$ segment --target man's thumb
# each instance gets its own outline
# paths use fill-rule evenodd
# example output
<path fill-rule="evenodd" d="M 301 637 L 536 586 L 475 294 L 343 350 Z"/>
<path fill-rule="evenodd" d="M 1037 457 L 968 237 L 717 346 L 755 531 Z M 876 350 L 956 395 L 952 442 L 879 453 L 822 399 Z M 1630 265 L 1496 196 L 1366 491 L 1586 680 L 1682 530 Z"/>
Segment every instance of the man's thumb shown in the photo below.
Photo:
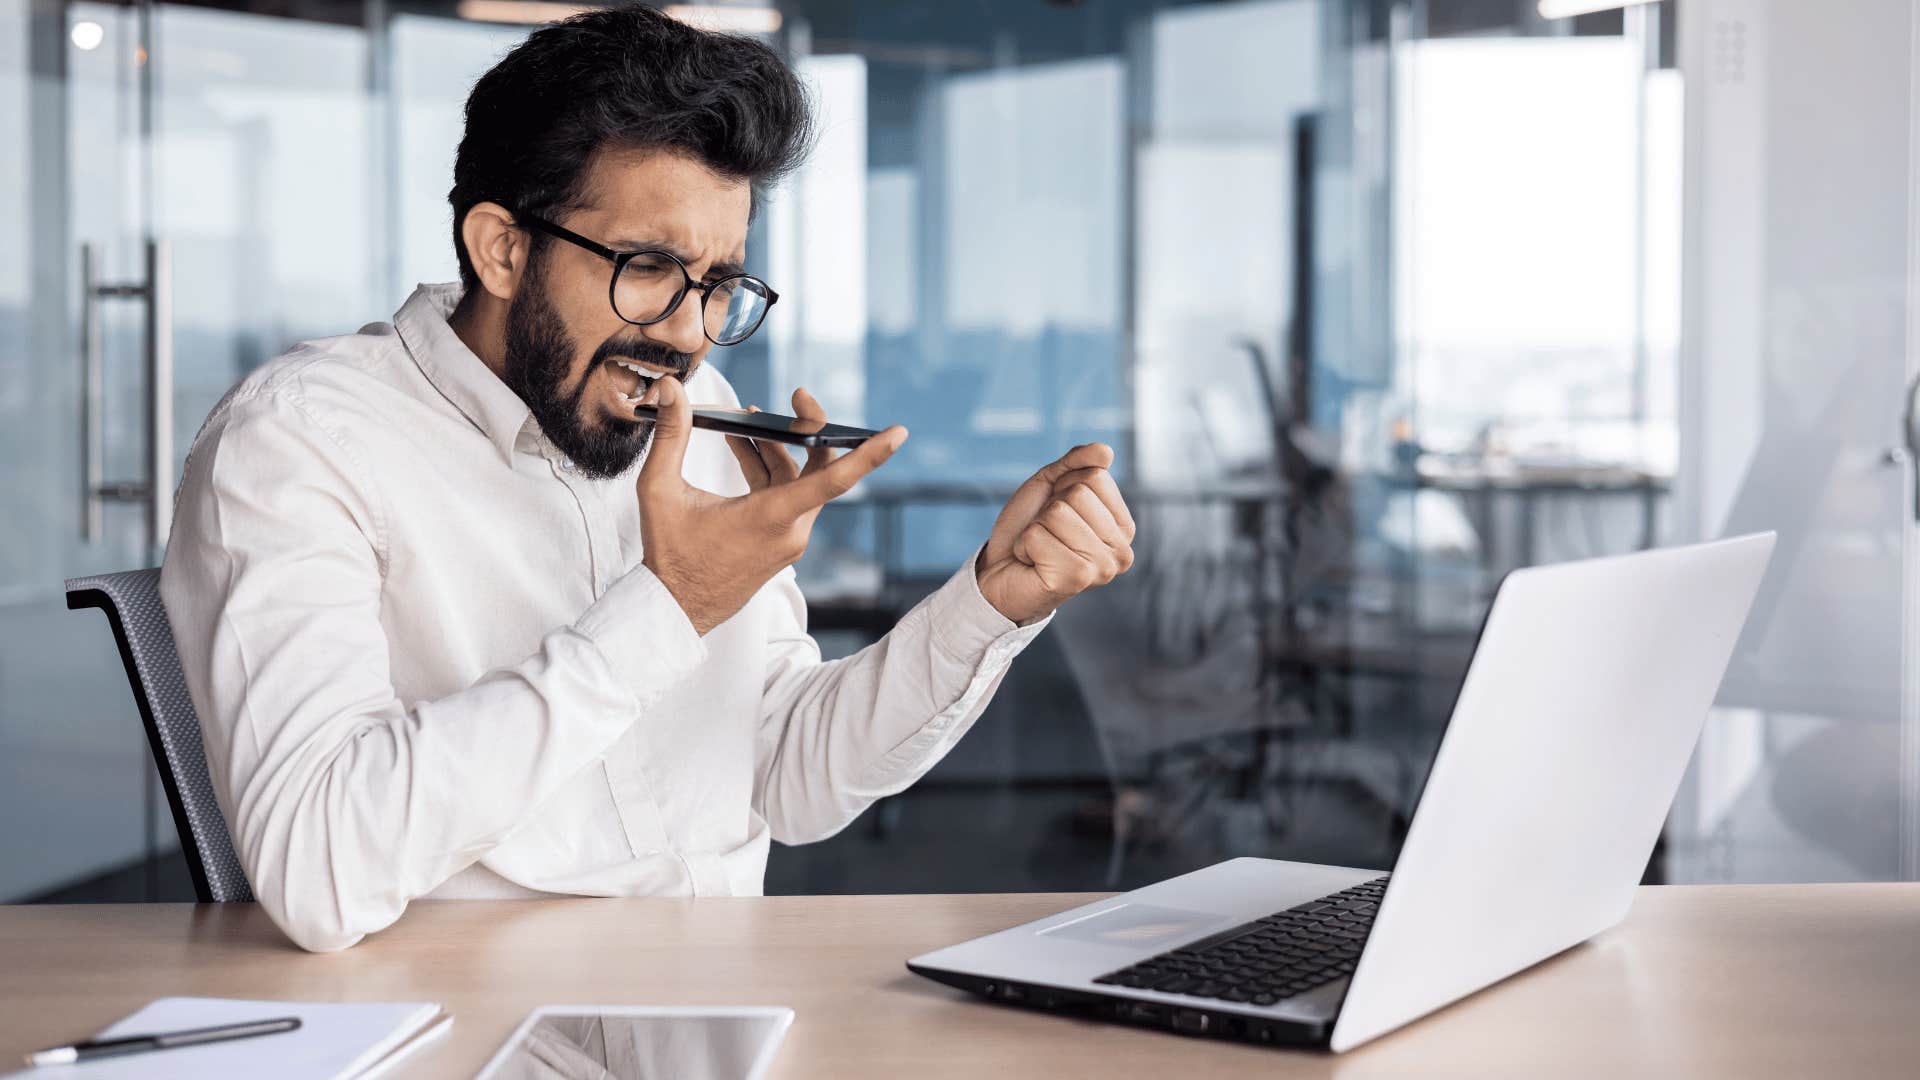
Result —
<path fill-rule="evenodd" d="M 1113 449 L 1102 442 L 1077 445 L 1060 458 L 1039 470 L 1033 478 L 1049 488 L 1067 474 L 1083 468 L 1110 468 L 1114 459 Z"/>
<path fill-rule="evenodd" d="M 651 446 L 639 478 L 640 487 L 675 484 L 681 480 L 684 457 L 691 427 L 691 409 L 683 385 L 674 376 L 663 376 L 654 384 L 657 391 L 656 417 L 651 439 Z"/>

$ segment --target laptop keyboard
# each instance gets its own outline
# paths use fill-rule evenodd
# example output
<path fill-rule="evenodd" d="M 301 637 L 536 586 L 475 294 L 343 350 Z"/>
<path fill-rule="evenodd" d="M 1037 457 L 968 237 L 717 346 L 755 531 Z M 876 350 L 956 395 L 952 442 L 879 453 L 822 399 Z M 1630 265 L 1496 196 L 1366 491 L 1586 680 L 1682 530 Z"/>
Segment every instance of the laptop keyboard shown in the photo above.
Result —
<path fill-rule="evenodd" d="M 1356 886 L 1241 925 L 1099 977 L 1095 983 L 1265 1006 L 1308 991 L 1353 973 L 1389 878 L 1384 875 Z"/>

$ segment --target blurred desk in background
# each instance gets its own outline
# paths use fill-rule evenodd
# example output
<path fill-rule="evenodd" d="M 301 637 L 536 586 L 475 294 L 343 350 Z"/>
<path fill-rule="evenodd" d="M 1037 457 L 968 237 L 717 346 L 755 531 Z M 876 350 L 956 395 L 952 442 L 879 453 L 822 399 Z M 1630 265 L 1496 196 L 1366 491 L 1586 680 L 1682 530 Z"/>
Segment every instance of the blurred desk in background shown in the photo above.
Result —
<path fill-rule="evenodd" d="M 945 581 L 954 567 L 913 565 L 907 541 L 908 517 L 911 511 L 943 507 L 969 506 L 996 511 L 1011 498 L 1015 490 L 972 485 L 929 485 L 906 488 L 872 488 L 836 507 L 844 513 L 866 512 L 872 515 L 873 572 L 846 580 L 801 580 L 809 602 L 810 628 L 825 632 L 854 632 L 875 640 L 886 633 L 906 611 Z M 1166 491 L 1122 490 L 1130 507 L 1142 512 L 1167 506 L 1228 507 L 1233 517 L 1235 533 L 1254 544 L 1255 559 L 1263 562 L 1270 552 L 1264 512 L 1284 498 L 1285 489 L 1265 479 L 1218 485 L 1192 490 Z"/>
<path fill-rule="evenodd" d="M 1319 668 L 1334 672 L 1448 679 L 1458 676 L 1471 652 L 1472 634 L 1425 632 L 1406 625 L 1402 612 L 1388 610 L 1310 628 L 1293 617 L 1285 587 L 1262 579 L 1263 573 L 1284 581 L 1287 570 L 1273 565 L 1289 551 L 1267 511 L 1281 505 L 1287 491 L 1266 480 L 1178 491 L 1124 491 L 1130 505 L 1143 515 L 1164 507 L 1219 507 L 1230 512 L 1235 537 L 1248 545 L 1248 560 L 1238 571 L 1248 579 L 1237 585 L 1255 616 L 1263 641 L 1260 651 L 1267 663 L 1292 669 Z M 952 569 L 941 567 L 929 572 L 909 565 L 905 542 L 907 513 L 925 507 L 968 505 L 998 508 L 1013 492 L 952 486 L 871 491 L 852 504 L 872 512 L 877 570 L 863 586 L 802 581 L 809 603 L 810 627 L 818 632 L 855 632 L 870 640 L 883 636 L 914 605 L 943 583 Z M 1520 492 L 1525 498 L 1570 491 L 1614 491 L 1640 488 L 1594 487 L 1562 479 L 1549 484 L 1486 480 L 1476 488 L 1460 477 L 1431 485 L 1460 493 Z M 1125 578 L 1110 589 L 1131 586 Z M 1151 562 L 1138 569 L 1151 572 Z"/>
<path fill-rule="evenodd" d="M 1482 541 L 1482 554 L 1490 573 L 1498 574 L 1501 567 L 1535 566 L 1539 560 L 1538 532 L 1540 504 L 1546 499 L 1594 499 L 1624 496 L 1637 496 L 1641 517 L 1636 550 L 1651 549 L 1658 541 L 1659 501 L 1671 491 L 1671 478 L 1626 466 L 1488 457 L 1421 454 L 1411 476 L 1402 479 L 1416 489 L 1454 493 L 1469 502 L 1473 523 Z M 1504 497 L 1516 500 L 1519 537 L 1512 560 L 1499 560 L 1494 549 L 1496 501 Z M 1615 553 L 1593 550 L 1583 554 Z"/>

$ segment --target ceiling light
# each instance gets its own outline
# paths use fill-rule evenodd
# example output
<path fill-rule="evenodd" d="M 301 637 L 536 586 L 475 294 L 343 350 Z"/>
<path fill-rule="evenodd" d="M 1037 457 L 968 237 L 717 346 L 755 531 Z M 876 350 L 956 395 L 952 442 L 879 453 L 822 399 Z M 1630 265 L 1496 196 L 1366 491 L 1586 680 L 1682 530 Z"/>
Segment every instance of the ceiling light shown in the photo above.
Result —
<path fill-rule="evenodd" d="M 777 32 L 783 23 L 779 10 L 769 6 L 738 6 L 715 4 L 670 4 L 663 9 L 664 13 L 677 20 L 703 30 L 728 33 L 771 34 Z"/>
<path fill-rule="evenodd" d="M 70 32 L 70 39 L 75 47 L 84 51 L 95 50 L 104 40 L 104 28 L 100 23 L 89 20 L 75 22 Z"/>
<path fill-rule="evenodd" d="M 1538 12 L 1541 17 L 1547 19 L 1565 18 L 1656 2 L 1656 0 L 1538 0 Z"/>
<path fill-rule="evenodd" d="M 456 11 L 461 18 L 473 21 L 524 24 L 543 24 L 557 22 L 581 13 L 597 9 L 599 5 L 585 5 L 544 0 L 459 0 Z"/>

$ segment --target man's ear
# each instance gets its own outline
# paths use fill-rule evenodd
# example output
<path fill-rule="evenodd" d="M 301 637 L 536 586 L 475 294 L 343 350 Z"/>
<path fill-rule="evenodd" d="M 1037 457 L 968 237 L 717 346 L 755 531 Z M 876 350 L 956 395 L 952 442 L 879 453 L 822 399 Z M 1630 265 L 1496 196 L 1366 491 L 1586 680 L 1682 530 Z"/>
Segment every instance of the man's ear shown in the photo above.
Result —
<path fill-rule="evenodd" d="M 500 204 L 483 201 L 469 209 L 462 223 L 462 237 L 472 266 L 482 288 L 500 300 L 510 301 L 515 293 L 529 257 L 529 237 L 523 229 L 515 226 L 513 215 Z"/>

